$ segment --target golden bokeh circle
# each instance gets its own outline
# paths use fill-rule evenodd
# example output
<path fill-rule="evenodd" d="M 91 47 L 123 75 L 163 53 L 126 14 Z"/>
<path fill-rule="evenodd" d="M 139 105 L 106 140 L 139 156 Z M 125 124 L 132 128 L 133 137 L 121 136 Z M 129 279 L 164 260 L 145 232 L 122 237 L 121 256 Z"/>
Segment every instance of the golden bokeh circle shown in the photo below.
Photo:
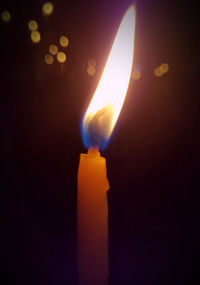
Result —
<path fill-rule="evenodd" d="M 41 39 L 41 36 L 39 32 L 37 31 L 32 31 L 31 34 L 31 39 L 33 43 L 39 43 Z"/>
<path fill-rule="evenodd" d="M 45 63 L 49 65 L 53 63 L 54 61 L 54 59 L 52 55 L 48 54 L 46 54 L 44 58 Z"/>
<path fill-rule="evenodd" d="M 53 3 L 51 2 L 47 2 L 43 5 L 42 10 L 45 15 L 51 15 L 53 13 L 54 7 Z"/>
<path fill-rule="evenodd" d="M 69 44 L 69 39 L 65 36 L 61 36 L 60 39 L 60 45 L 63 47 L 67 47 Z"/>
<path fill-rule="evenodd" d="M 49 46 L 49 51 L 52 55 L 56 55 L 58 52 L 58 47 L 56 45 L 52 44 Z"/>
<path fill-rule="evenodd" d="M 58 52 L 57 54 L 57 58 L 58 62 L 63 63 L 66 61 L 66 54 L 63 52 Z"/>
<path fill-rule="evenodd" d="M 30 31 L 34 31 L 38 29 L 38 25 L 36 21 L 34 20 L 30 20 L 28 23 L 28 27 Z"/>
<path fill-rule="evenodd" d="M 96 72 L 96 70 L 94 66 L 90 65 L 87 67 L 87 71 L 88 75 L 93 76 Z"/>
<path fill-rule="evenodd" d="M 154 71 L 155 76 L 159 77 L 162 76 L 162 72 L 160 68 L 161 67 L 157 67 Z"/>
<path fill-rule="evenodd" d="M 96 67 L 96 60 L 94 58 L 90 58 L 88 61 L 88 65 L 90 65 Z"/>
<path fill-rule="evenodd" d="M 11 19 L 11 15 L 9 11 L 6 10 L 1 13 L 1 17 L 2 21 L 7 22 L 9 22 Z"/>
<path fill-rule="evenodd" d="M 136 70 L 134 71 L 132 76 L 134 80 L 137 80 L 141 78 L 141 72 L 138 70 Z"/>
<path fill-rule="evenodd" d="M 166 63 L 164 63 L 160 65 L 160 69 L 162 73 L 164 73 L 168 72 L 169 68 L 169 65 Z"/>

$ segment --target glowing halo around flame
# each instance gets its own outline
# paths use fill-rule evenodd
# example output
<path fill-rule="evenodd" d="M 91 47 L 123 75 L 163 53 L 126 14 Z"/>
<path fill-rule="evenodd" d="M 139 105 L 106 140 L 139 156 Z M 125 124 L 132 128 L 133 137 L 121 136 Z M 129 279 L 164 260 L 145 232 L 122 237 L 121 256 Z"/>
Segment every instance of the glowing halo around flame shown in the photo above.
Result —
<path fill-rule="evenodd" d="M 134 49 L 135 18 L 135 6 L 131 5 L 125 14 L 122 20 L 117 33 L 108 58 L 101 78 L 82 121 L 82 132 L 84 144 L 86 148 L 95 148 L 104 149 L 108 142 L 116 123 L 122 107 L 127 91 L 131 75 L 133 59 Z"/>

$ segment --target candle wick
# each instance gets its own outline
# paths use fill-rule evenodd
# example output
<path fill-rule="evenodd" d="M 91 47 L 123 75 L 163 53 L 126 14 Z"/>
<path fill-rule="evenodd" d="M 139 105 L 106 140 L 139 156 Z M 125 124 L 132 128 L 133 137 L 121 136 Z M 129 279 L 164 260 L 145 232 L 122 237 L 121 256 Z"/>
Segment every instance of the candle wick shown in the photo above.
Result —
<path fill-rule="evenodd" d="M 100 153 L 98 148 L 94 148 L 92 147 L 88 149 L 88 155 L 92 156 L 93 157 L 100 157 Z"/>

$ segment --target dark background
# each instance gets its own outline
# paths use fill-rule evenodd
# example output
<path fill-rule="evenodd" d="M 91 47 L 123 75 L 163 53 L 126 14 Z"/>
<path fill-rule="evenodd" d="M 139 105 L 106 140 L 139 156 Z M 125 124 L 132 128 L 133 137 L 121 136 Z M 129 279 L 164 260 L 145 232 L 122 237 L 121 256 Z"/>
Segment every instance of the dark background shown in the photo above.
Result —
<path fill-rule="evenodd" d="M 1 95 L 0 120 L 2 176 L 1 181 L 1 215 L 2 219 L 1 232 L 2 274 L 3 284 L 24 284 L 51 285 L 77 284 L 76 256 L 76 179 L 80 152 L 86 152 L 82 143 L 80 128 L 81 119 L 98 82 L 118 26 L 124 13 L 132 1 L 53 1 L 54 11 L 52 15 L 45 18 L 41 12 L 43 1 L 20 1 L 16 3 L 2 0 L 1 5 L 1 13 L 5 8 L 11 12 L 12 18 L 9 23 L 0 22 L 1 36 L 0 53 Z M 136 1 L 137 7 L 134 66 L 141 65 L 141 78 L 136 81 L 131 80 L 125 103 L 115 130 L 109 144 L 102 154 L 107 160 L 108 177 L 112 188 L 108 191 L 109 214 L 109 235 L 110 285 L 120 284 L 150 285 L 163 284 L 199 284 L 197 260 L 198 234 L 199 180 L 198 176 L 199 154 L 199 133 L 198 106 L 200 70 L 199 41 L 199 11 L 192 1 L 185 3 L 181 1 L 146 1 Z M 44 54 L 48 52 L 48 47 L 52 42 L 58 44 L 61 34 L 68 35 L 70 42 L 67 52 L 67 62 L 62 66 L 56 62 L 49 66 L 44 63 Z M 42 38 L 38 46 L 31 43 L 27 24 L 30 19 L 37 19 Z M 86 71 L 87 61 L 91 56 L 97 60 L 96 74 L 89 77 Z M 156 77 L 153 70 L 163 62 L 169 63 L 169 71 L 161 77 Z"/>

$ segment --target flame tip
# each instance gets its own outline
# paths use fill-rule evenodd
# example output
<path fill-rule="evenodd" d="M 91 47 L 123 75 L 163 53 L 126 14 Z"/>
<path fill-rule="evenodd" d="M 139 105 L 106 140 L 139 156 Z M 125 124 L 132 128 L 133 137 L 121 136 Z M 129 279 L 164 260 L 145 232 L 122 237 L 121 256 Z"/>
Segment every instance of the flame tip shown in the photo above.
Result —
<path fill-rule="evenodd" d="M 127 12 L 132 12 L 135 19 L 136 13 L 136 4 L 134 3 L 130 5 L 128 9 L 127 9 L 125 14 L 129 13 Z"/>

